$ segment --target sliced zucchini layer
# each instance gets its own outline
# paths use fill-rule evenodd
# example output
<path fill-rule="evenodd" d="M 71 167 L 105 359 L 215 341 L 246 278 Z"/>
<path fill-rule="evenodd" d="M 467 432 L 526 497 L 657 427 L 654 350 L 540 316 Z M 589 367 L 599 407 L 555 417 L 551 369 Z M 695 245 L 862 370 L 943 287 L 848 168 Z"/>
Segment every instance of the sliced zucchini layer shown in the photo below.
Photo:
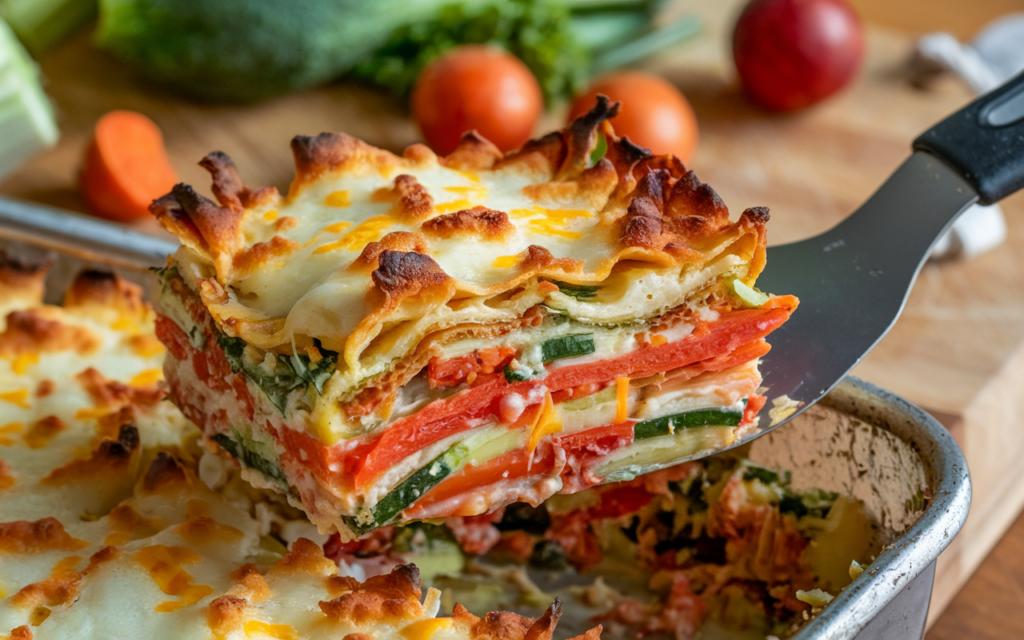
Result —
<path fill-rule="evenodd" d="M 496 427 L 476 434 L 454 445 L 436 458 L 410 475 L 382 498 L 373 508 L 371 522 L 362 522 L 355 518 L 346 518 L 346 524 L 355 532 L 361 534 L 388 524 L 439 483 L 469 463 L 479 464 L 522 446 L 523 434 L 518 431 L 509 431 L 503 427 Z"/>
<path fill-rule="evenodd" d="M 615 482 L 631 480 L 638 476 L 678 464 L 682 459 L 701 451 L 722 448 L 735 441 L 736 426 L 704 426 L 702 427 L 683 429 L 672 435 L 651 438 L 637 442 L 626 448 L 610 454 L 606 462 L 595 469 L 595 474 L 603 478 L 605 482 Z"/>
<path fill-rule="evenodd" d="M 675 434 L 678 430 L 709 426 L 737 426 L 742 420 L 744 412 L 733 409 L 726 409 L 711 408 L 691 411 L 639 422 L 634 427 L 634 441 Z"/>
<path fill-rule="evenodd" d="M 241 464 L 243 468 L 250 468 L 260 472 L 268 480 L 287 488 L 288 484 L 287 478 L 279 465 L 259 449 L 265 449 L 252 440 L 233 429 L 231 437 L 224 433 L 217 433 L 210 437 Z"/>

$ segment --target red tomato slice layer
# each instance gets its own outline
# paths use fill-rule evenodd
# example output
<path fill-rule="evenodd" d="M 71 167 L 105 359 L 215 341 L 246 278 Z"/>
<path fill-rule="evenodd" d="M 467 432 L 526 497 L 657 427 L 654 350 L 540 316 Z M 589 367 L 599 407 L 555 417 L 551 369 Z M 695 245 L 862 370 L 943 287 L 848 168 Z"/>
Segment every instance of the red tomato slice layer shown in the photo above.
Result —
<path fill-rule="evenodd" d="M 761 339 L 788 320 L 798 301 L 792 296 L 778 296 L 762 307 L 725 312 L 716 321 L 700 324 L 687 338 L 659 346 L 640 349 L 616 358 L 581 365 L 554 368 L 543 379 L 508 384 L 501 373 L 480 377 L 476 385 L 454 396 L 431 403 L 415 414 L 397 421 L 384 431 L 367 454 L 355 478 L 355 488 L 364 488 L 382 473 L 413 453 L 467 428 L 469 420 L 497 413 L 496 402 L 505 394 L 515 392 L 525 396 L 531 388 L 542 386 L 553 392 L 590 383 L 605 382 L 623 376 L 635 379 L 700 363 L 698 372 L 721 370 L 767 353 L 769 346 Z M 739 360 L 733 355 L 742 356 L 746 360 Z"/>

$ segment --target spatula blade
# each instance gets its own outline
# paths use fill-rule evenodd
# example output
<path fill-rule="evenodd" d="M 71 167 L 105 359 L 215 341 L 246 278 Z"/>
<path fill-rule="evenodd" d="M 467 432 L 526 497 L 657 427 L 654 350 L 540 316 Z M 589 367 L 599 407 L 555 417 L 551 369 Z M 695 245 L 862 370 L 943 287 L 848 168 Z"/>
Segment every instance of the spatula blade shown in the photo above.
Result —
<path fill-rule="evenodd" d="M 766 269 L 757 282 L 763 291 L 793 294 L 800 298 L 800 306 L 788 322 L 768 337 L 773 349 L 761 362 L 769 400 L 785 395 L 803 404 L 787 418 L 774 420 L 768 413 L 773 404 L 769 402 L 761 415 L 761 430 L 744 438 L 748 440 L 798 414 L 837 384 L 887 332 L 902 311 L 911 287 L 933 244 L 961 213 L 979 199 L 975 191 L 959 175 L 933 155 L 916 151 L 859 210 L 828 232 L 803 241 L 769 248 Z"/>

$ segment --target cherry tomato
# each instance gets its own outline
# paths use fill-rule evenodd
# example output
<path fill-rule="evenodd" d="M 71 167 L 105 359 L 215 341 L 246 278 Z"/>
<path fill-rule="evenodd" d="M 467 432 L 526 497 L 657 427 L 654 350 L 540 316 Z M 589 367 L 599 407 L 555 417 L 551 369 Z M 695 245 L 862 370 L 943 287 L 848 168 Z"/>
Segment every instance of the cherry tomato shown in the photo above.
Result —
<path fill-rule="evenodd" d="M 570 119 L 578 117 L 591 109 L 598 94 L 604 94 L 614 101 L 622 102 L 619 114 L 610 121 L 617 135 L 627 137 L 633 142 L 649 149 L 657 155 L 674 154 L 684 162 L 688 162 L 696 148 L 699 136 L 696 118 L 690 105 L 681 92 L 663 78 L 636 71 L 626 71 L 615 73 L 596 80 L 587 91 L 573 102 Z"/>
<path fill-rule="evenodd" d="M 425 138 L 437 153 L 444 155 L 454 150 L 464 132 L 474 129 L 504 152 L 515 149 L 527 141 L 543 109 L 543 99 L 539 84 L 528 68 L 517 58 L 499 49 L 480 45 L 464 45 L 453 49 L 426 67 L 415 84 L 411 98 L 412 112 Z"/>
<path fill-rule="evenodd" d="M 836 93 L 853 78 L 862 60 L 864 47 L 862 26 L 852 8 L 843 0 L 753 0 L 744 9 L 736 25 L 733 36 L 733 56 L 744 88 L 753 101 L 769 110 L 792 111 L 806 107 Z"/>

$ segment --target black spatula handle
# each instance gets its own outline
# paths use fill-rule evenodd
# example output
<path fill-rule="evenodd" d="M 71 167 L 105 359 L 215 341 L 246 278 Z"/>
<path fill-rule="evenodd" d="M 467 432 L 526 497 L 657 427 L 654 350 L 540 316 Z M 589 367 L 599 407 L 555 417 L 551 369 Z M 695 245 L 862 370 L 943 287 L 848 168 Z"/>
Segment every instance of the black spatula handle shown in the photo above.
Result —
<path fill-rule="evenodd" d="M 928 152 L 940 158 L 961 174 L 978 192 L 981 204 L 992 204 L 1024 187 L 1024 72 L 994 90 L 982 96 L 963 109 L 950 116 L 921 135 L 913 143 L 913 149 Z"/>

